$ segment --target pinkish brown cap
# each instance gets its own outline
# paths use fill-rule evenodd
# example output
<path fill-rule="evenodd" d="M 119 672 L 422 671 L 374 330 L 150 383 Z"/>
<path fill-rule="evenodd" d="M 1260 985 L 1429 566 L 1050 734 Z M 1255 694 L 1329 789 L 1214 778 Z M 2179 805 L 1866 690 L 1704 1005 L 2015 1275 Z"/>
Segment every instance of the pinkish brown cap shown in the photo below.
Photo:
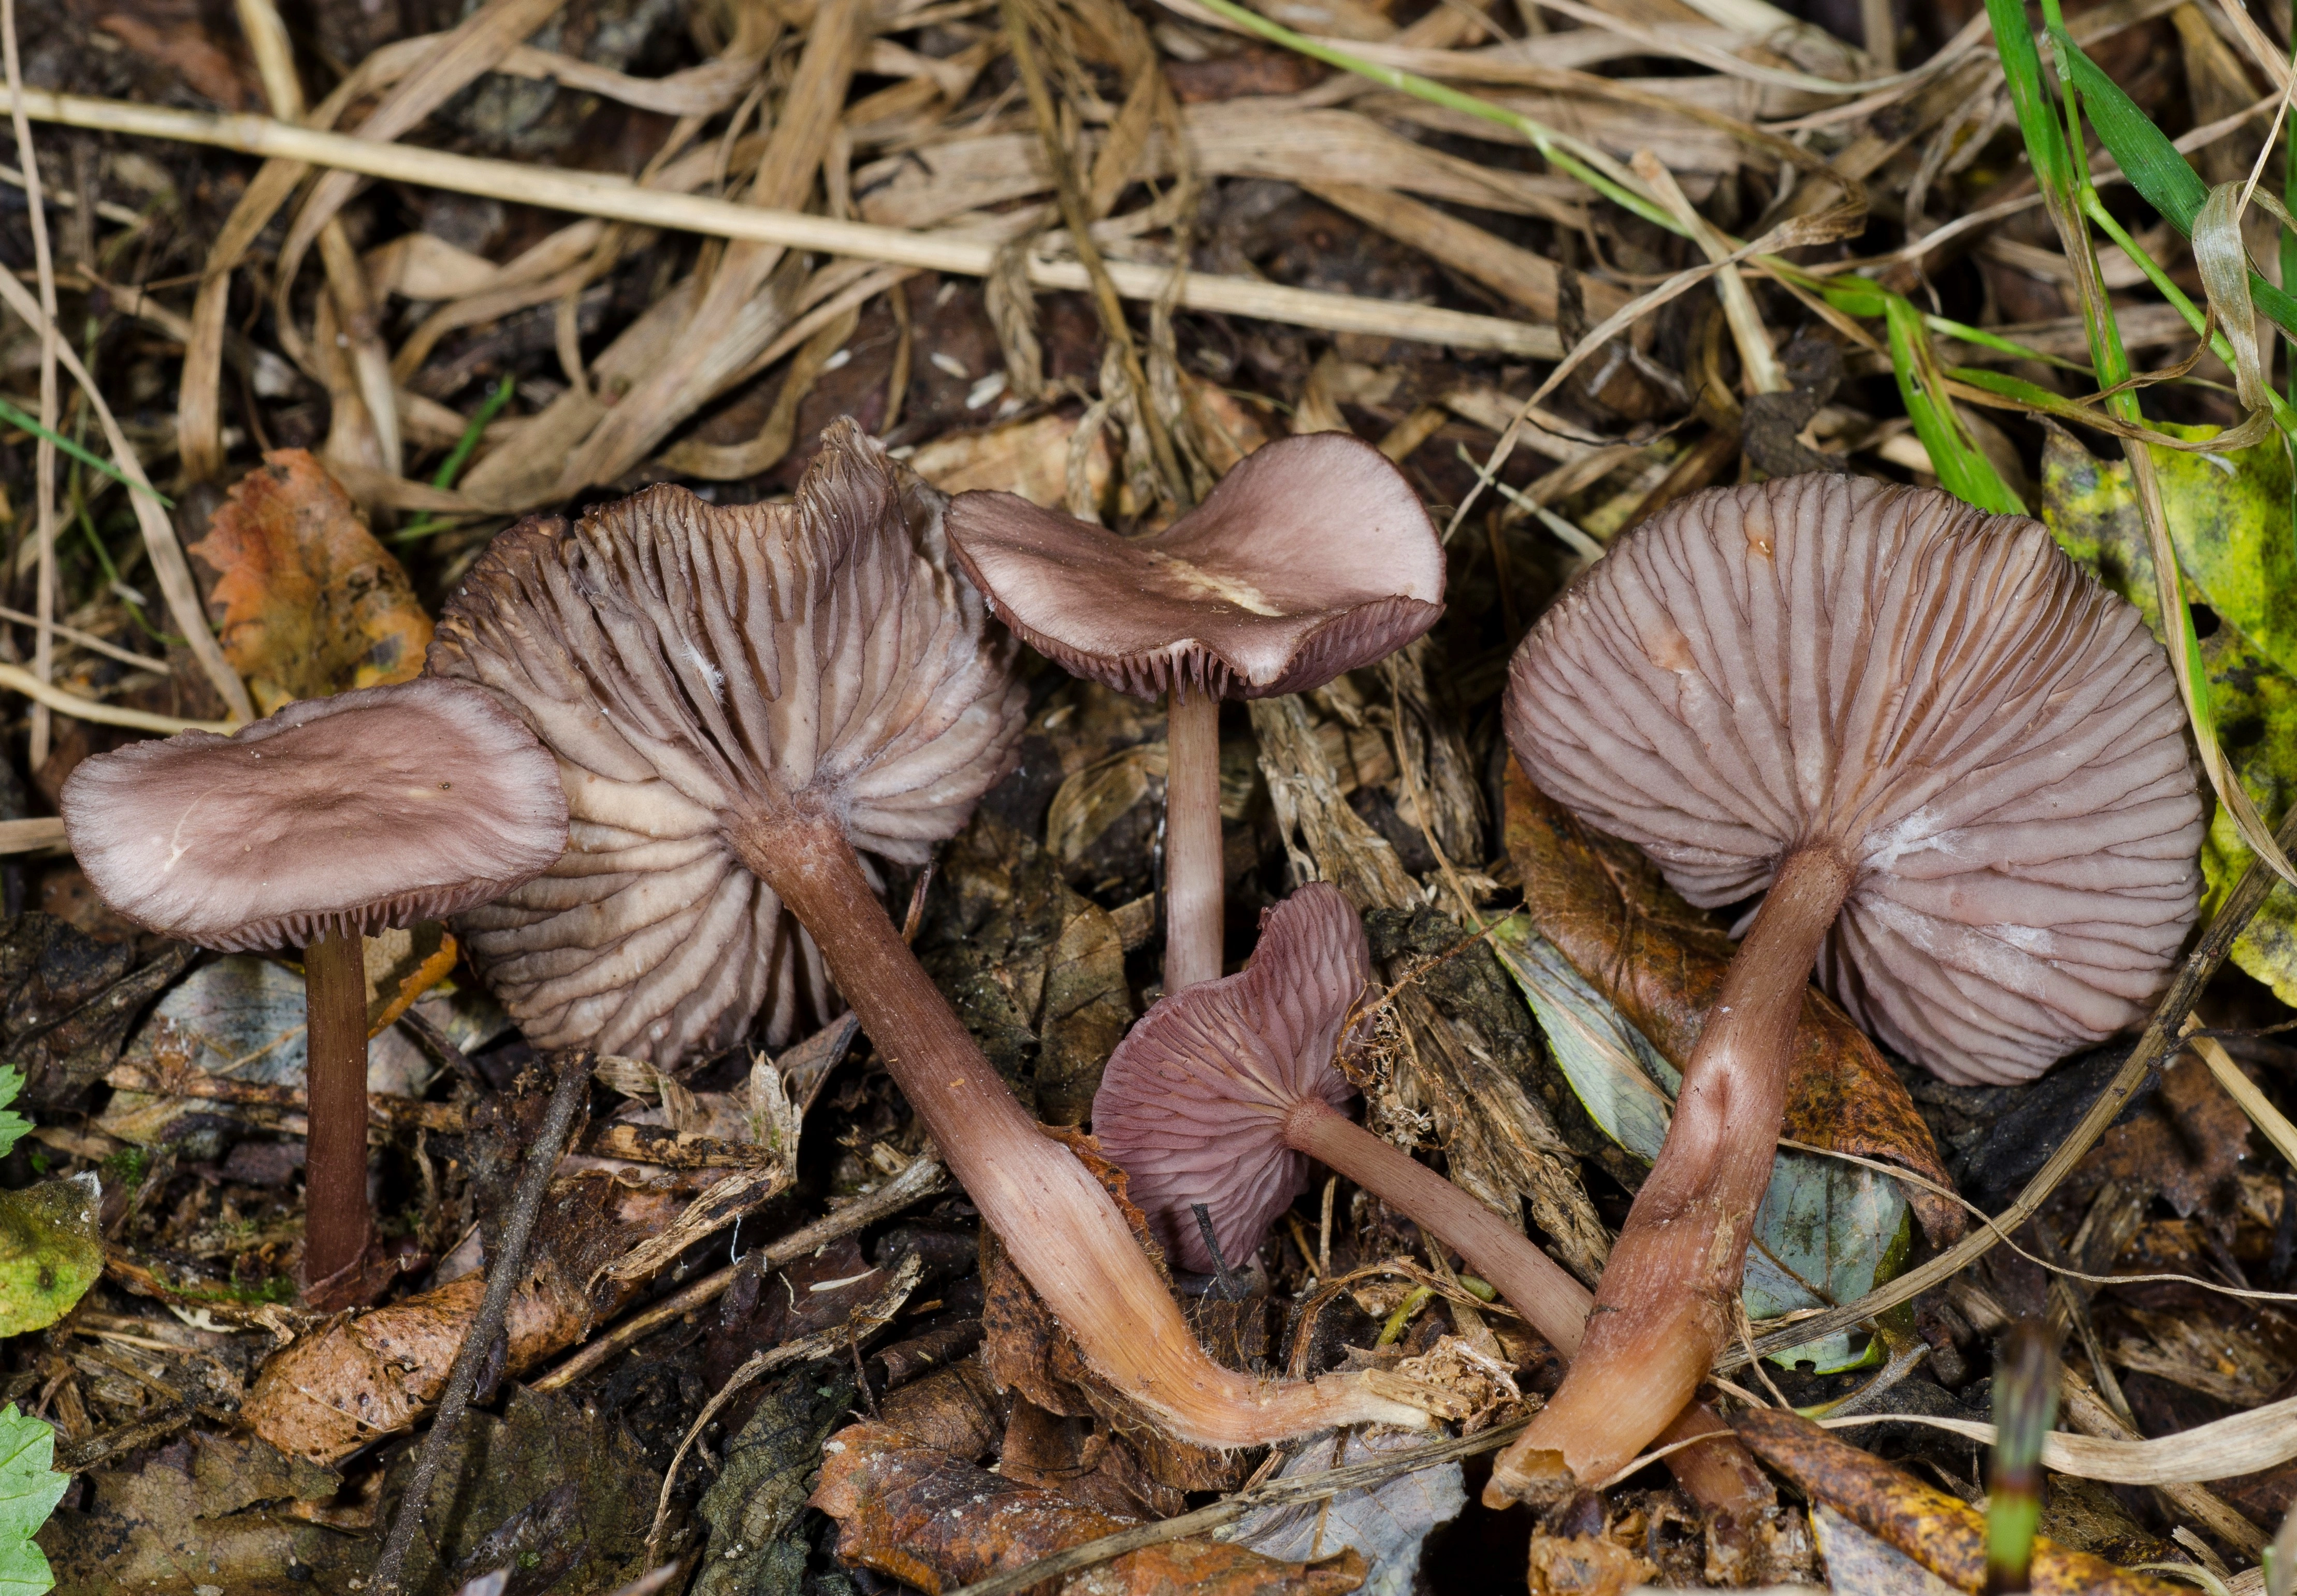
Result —
<path fill-rule="evenodd" d="M 1590 823 L 1641 846 L 1692 904 L 1718 908 L 1762 893 L 1790 847 L 1832 840 L 1854 864 L 1857 878 L 1817 963 L 1821 983 L 1882 1041 L 1952 1082 L 2031 1079 L 2057 1057 L 2143 1019 L 2195 916 L 2203 818 L 2170 665 L 2134 608 L 2071 563 L 2036 521 L 1982 514 L 1945 493 L 1820 473 L 1691 496 L 1637 529 L 1564 594 L 1519 649 L 1505 701 L 1507 736 L 1535 783 Z"/>
<path fill-rule="evenodd" d="M 1128 1191 L 1167 1252 L 1199 1272 L 1214 1269 L 1190 1205 L 1206 1204 L 1222 1254 L 1232 1266 L 1248 1258 L 1274 1219 L 1306 1187 L 1308 1159 L 1285 1145 L 1284 1121 L 1295 1106 L 1314 1099 L 1343 1111 L 1354 1090 L 1335 1065 L 1343 1026 L 1369 978 L 1369 953 L 1360 919 L 1336 887 L 1311 882 L 1264 915 L 1258 943 L 1246 968 L 1238 975 L 1193 985 L 1157 1003 L 1121 1041 L 1107 1064 L 1093 1107 L 1093 1131 L 1104 1151 L 1128 1174 Z"/>
<path fill-rule="evenodd" d="M 299 702 L 228 736 L 193 730 L 86 760 L 65 783 L 61 803 L 72 851 L 100 895 L 115 910 L 152 931 L 226 950 L 308 943 L 322 931 L 370 931 L 447 916 L 496 897 L 551 867 L 566 843 L 568 816 L 554 760 L 496 695 L 465 683 L 420 679 Z"/>
<path fill-rule="evenodd" d="M 531 518 L 497 538 L 446 608 L 426 662 L 429 673 L 478 680 L 503 695 L 558 759 L 572 819 L 571 847 L 549 872 L 458 924 L 497 993 L 538 1047 L 582 1045 L 664 1064 L 730 1046 L 757 1029 L 775 1046 L 833 1004 L 819 951 L 771 891 L 741 862 L 732 841 L 748 822 L 799 804 L 840 819 L 856 849 L 912 866 L 965 825 L 977 799 L 1006 772 L 1023 728 L 1025 693 L 1010 677 L 1011 643 L 992 638 L 982 598 L 946 571 L 939 497 L 848 421 L 834 424 L 793 505 L 715 507 L 680 488 L 661 486 L 589 513 L 578 525 Z"/>
<path fill-rule="evenodd" d="M 1445 574 L 1442 547 L 1415 491 L 1396 467 L 1371 446 L 1345 433 L 1323 432 L 1270 442 L 1238 464 L 1199 506 L 1158 534 L 1129 539 L 1004 492 L 968 491 L 951 501 L 947 524 L 956 558 L 1013 631 L 1074 674 L 1148 698 L 1178 683 L 1225 697 L 1255 698 L 1305 691 L 1385 656 L 1427 632 L 1441 613 Z"/>

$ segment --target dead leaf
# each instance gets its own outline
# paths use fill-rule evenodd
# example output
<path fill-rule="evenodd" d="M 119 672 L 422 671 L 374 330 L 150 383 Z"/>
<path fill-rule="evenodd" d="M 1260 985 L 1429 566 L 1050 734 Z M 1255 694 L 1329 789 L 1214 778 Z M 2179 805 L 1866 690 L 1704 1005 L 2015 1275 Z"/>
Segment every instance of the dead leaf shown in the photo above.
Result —
<path fill-rule="evenodd" d="M 56 1511 L 37 1535 L 63 1596 L 110 1596 L 127 1590 L 158 1596 L 193 1596 L 202 1587 L 248 1596 L 306 1596 L 309 1592 L 342 1589 L 372 1566 L 376 1546 L 372 1538 L 335 1533 L 300 1515 L 334 1498 L 340 1479 L 299 1460 L 283 1459 L 261 1442 L 197 1433 L 144 1456 L 140 1468 L 95 1470 L 83 1476 L 82 1492 Z"/>
<path fill-rule="evenodd" d="M 188 550 L 217 572 L 209 599 L 228 662 L 246 679 L 258 708 L 268 716 L 289 702 L 409 679 L 418 673 L 433 629 L 399 563 L 367 532 L 347 493 L 310 454 L 295 449 L 276 451 L 241 480 L 212 517 L 207 537 Z"/>
<path fill-rule="evenodd" d="M 819 1369 L 800 1368 L 765 1386 L 754 1414 L 725 1445 L 718 1474 L 696 1506 L 696 1516 L 709 1529 L 709 1541 L 690 1596 L 750 1596 L 753 1592 L 796 1591 L 808 1559 L 807 1536 L 792 1533 L 822 1458 L 822 1445 L 850 1410 L 857 1395 L 852 1380 L 841 1372 L 826 1378 Z"/>
<path fill-rule="evenodd" d="M 971 432 L 944 436 L 918 448 L 907 463 L 923 477 L 947 494 L 984 489 L 1013 492 L 1044 507 L 1059 507 L 1066 500 L 1070 440 L 1077 427 L 1077 419 L 1054 413 Z M 1096 435 L 1087 454 L 1086 478 L 1095 503 L 1105 499 L 1112 471 L 1107 443 Z"/>
<path fill-rule="evenodd" d="M 880 1425 L 862 1424 L 841 1431 L 826 1444 L 823 1470 L 811 1503 L 839 1522 L 838 1554 L 938 1596 L 941 1592 L 1116 1532 L 1128 1522 L 926 1447 Z M 1363 1559 L 1352 1551 L 1319 1567 L 1272 1559 L 1236 1545 L 1189 1538 L 1143 1549 L 1074 1576 L 1061 1588 L 1074 1596 L 1341 1596 L 1363 1580 Z"/>
<path fill-rule="evenodd" d="M 1639 850 L 1591 832 L 1544 794 L 1510 761 L 1505 787 L 1505 836 L 1508 851 L 1524 884 L 1526 907 L 1537 930 L 1678 1069 L 1689 1058 L 1708 1007 L 1718 998 L 1734 947 L 1723 929 L 1676 896 Z M 1950 1190 L 1953 1185 L 1909 1094 L 1874 1045 L 1837 1005 L 1814 989 L 1807 992 L 1797 1033 L 1782 1135 L 1811 1145 L 1893 1164 Z M 1959 1238 L 1966 1227 L 1962 1210 L 1946 1197 L 1909 1182 L 1901 1187 L 1931 1239 L 1943 1245 Z"/>
<path fill-rule="evenodd" d="M 1934 1488 L 1786 1410 L 1768 1409 L 1748 1411 L 1731 1420 L 1741 1438 L 1761 1459 L 1788 1477 L 1813 1502 L 1825 1505 L 1963 1592 L 1976 1592 L 1984 1588 L 1987 1534 L 1984 1516 L 1960 1500 Z M 2036 1537 L 2029 1586 L 2039 1596 L 2169 1596 L 2185 1587 L 2116 1567 L 2092 1555 Z"/>
<path fill-rule="evenodd" d="M 272 1355 L 257 1376 L 242 1416 L 250 1429 L 283 1452 L 319 1463 L 332 1463 L 375 1440 L 414 1427 L 443 1390 L 465 1329 L 475 1316 L 485 1288 L 483 1273 L 473 1272 L 390 1306 L 344 1315 Z M 556 1182 L 537 1230 L 530 1273 L 513 1294 L 506 1321 L 505 1375 L 516 1376 L 585 1336 L 597 1319 L 613 1312 L 636 1288 L 603 1280 L 595 1297 L 583 1288 L 593 1270 L 668 1223 L 677 1205 L 650 1192 L 622 1188 L 609 1176 L 589 1172 Z"/>
<path fill-rule="evenodd" d="M 166 943 L 150 956 L 140 956 L 135 944 L 97 940 L 48 915 L 28 911 L 10 922 L 0 940 L 0 1063 L 17 1068 L 25 1077 L 24 1101 L 39 1107 L 84 1107 L 83 1096 L 119 1059 L 122 1041 L 152 999 L 184 970 L 196 950 L 185 943 Z"/>
<path fill-rule="evenodd" d="M 1453 1462 L 1409 1472 L 1327 1500 L 1260 1509 L 1241 1519 L 1226 1538 L 1273 1558 L 1317 1560 L 1346 1547 L 1362 1554 L 1369 1572 L 1363 1589 L 1366 1596 L 1410 1596 L 1420 1563 L 1422 1543 L 1432 1532 L 1457 1517 L 1466 1503 L 1463 1465 Z M 1387 1452 L 1423 1447 L 1426 1440 L 1404 1431 L 1347 1432 L 1330 1442 L 1319 1440 L 1295 1455 L 1274 1477 L 1293 1477 L 1376 1460 Z"/>
<path fill-rule="evenodd" d="M 512 1572 L 505 1596 L 538 1596 L 546 1592 L 609 1592 L 647 1570 L 645 1538 L 662 1478 L 618 1414 L 607 1405 L 514 1386 L 503 1416 L 471 1411 L 456 1432 L 449 1460 L 437 1476 L 404 1571 L 403 1591 L 457 1590 L 473 1579 L 505 1568 Z M 383 1486 L 378 1517 L 389 1521 L 415 1463 L 411 1447 L 396 1457 Z"/>

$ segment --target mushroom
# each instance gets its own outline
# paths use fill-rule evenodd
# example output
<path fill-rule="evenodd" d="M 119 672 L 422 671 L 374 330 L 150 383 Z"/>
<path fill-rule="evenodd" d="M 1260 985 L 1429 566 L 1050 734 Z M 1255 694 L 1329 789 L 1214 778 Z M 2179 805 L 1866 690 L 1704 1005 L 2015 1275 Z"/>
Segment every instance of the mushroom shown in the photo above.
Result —
<path fill-rule="evenodd" d="M 1667 1138 L 1611 1255 L 1583 1352 L 1560 1390 L 1495 1468 L 1487 1502 L 1609 1477 L 1683 1407 L 1729 1334 L 1748 1235 L 1771 1173 L 1791 1031 L 1814 965 L 1827 990 L 1886 1043 L 1953 1082 L 2030 1079 L 2059 1056 L 2142 1019 L 2195 914 L 2202 818 L 2171 670 L 2136 611 L 2078 568 L 2035 521 L 1982 514 L 1943 493 L 1821 473 L 1693 495 L 1642 525 L 1563 595 L 1518 650 L 1504 704 L 1507 737 L 1535 782 L 1590 824 L 1641 845 L 1688 901 L 1708 909 L 1763 897 L 1689 1060 Z"/>
<path fill-rule="evenodd" d="M 1593 1296 L 1512 1224 L 1470 1194 L 1346 1115 L 1354 1091 L 1338 1062 L 1364 1041 L 1356 1006 L 1370 980 L 1369 952 L 1360 918 L 1335 886 L 1311 882 L 1264 915 L 1256 947 L 1243 972 L 1161 999 L 1121 1041 L 1108 1061 L 1093 1106 L 1093 1130 L 1104 1151 L 1126 1172 L 1129 1195 L 1142 1207 L 1159 1242 L 1193 1270 L 1212 1271 L 1256 1252 L 1271 1222 L 1305 1189 L 1312 1157 L 1413 1219 L 1453 1249 L 1567 1360 L 1578 1352 Z M 1692 1445 L 1668 1459 L 1687 1488 L 1707 1506 L 1741 1516 L 1775 1499 L 1751 1460 L 1733 1440 Z M 1669 1427 L 1670 1441 L 1718 1434 L 1722 1420 L 1695 1403 Z"/>
<path fill-rule="evenodd" d="M 425 669 L 478 679 L 506 695 L 558 756 L 573 819 L 572 848 L 556 869 L 465 924 L 514 1013 L 551 1018 L 589 1004 L 663 1064 L 748 1022 L 751 976 L 723 967 L 759 956 L 772 916 L 793 914 L 975 1205 L 1088 1358 L 1116 1389 L 1192 1441 L 1233 1447 L 1359 1420 L 1424 1426 L 1425 1416 L 1346 1377 L 1276 1385 L 1221 1369 L 1206 1357 L 1109 1193 L 1015 1100 L 891 923 L 860 849 L 912 864 L 963 826 L 976 801 L 1011 765 L 1026 699 L 1010 674 L 1011 643 L 992 638 L 983 599 L 946 571 L 940 498 L 847 420 L 831 426 L 793 505 L 713 508 L 681 489 L 661 487 L 591 512 L 577 525 L 531 520 L 496 539 L 442 616 Z"/>
<path fill-rule="evenodd" d="M 1305 692 L 1395 651 L 1428 630 L 1441 613 L 1445 572 L 1441 545 L 1412 486 L 1379 450 L 1346 433 L 1319 432 L 1271 442 L 1238 464 L 1198 507 L 1155 535 L 1129 539 L 1004 492 L 959 494 L 948 511 L 949 539 L 959 562 L 1014 632 L 1073 673 L 1140 697 L 1167 694 L 1165 991 L 1221 976 L 1223 967 L 1223 880 L 1219 807 L 1218 702 Z"/>
<path fill-rule="evenodd" d="M 553 865 L 567 841 L 567 810 L 553 760 L 495 695 L 465 683 L 420 679 L 295 703 L 227 736 L 193 730 L 82 761 L 63 786 L 61 806 L 70 846 L 98 894 L 116 911 L 152 931 L 226 951 L 301 945 L 307 992 L 308 1119 L 307 1225 L 302 1270 L 307 1298 L 325 1300 L 330 1282 L 357 1268 L 368 1243 L 366 1074 L 368 1034 L 362 940 L 367 933 L 445 917 L 498 895 Z"/>

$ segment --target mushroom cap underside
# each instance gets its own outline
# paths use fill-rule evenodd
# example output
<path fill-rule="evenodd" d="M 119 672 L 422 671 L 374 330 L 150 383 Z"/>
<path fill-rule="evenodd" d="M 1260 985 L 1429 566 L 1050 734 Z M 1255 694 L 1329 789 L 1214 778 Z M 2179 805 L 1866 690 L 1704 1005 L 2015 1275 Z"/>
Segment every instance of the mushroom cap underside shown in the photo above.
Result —
<path fill-rule="evenodd" d="M 421 679 L 296 703 L 227 736 L 194 730 L 85 760 L 65 784 L 62 806 L 74 852 L 99 893 L 117 911 L 154 931 L 227 950 L 305 943 L 324 930 L 368 931 L 451 915 L 507 891 L 553 865 L 566 844 L 567 812 L 554 760 L 496 695 L 467 683 Z"/>
<path fill-rule="evenodd" d="M 1642 846 L 1686 899 L 1704 908 L 1739 903 L 1764 891 L 1785 852 L 1810 843 L 1839 847 L 1854 865 L 1856 882 L 1818 960 L 1820 982 L 1881 1041 L 1951 1082 L 2013 1082 L 2142 1018 L 2195 916 L 2202 813 L 2172 671 L 2136 610 L 2070 561 L 2038 522 L 1983 514 L 1944 493 L 1822 473 L 1692 496 L 1634 531 L 1562 596 L 1518 650 L 1505 703 L 1508 738 L 1536 784 L 1593 825 Z"/>
<path fill-rule="evenodd" d="M 1441 613 L 1445 573 L 1442 548 L 1419 497 L 1395 465 L 1371 446 L 1344 433 L 1315 433 L 1274 441 L 1244 458 L 1197 508 L 1156 535 L 1130 539 L 1005 493 L 970 491 L 952 500 L 947 522 L 954 555 L 1013 631 L 1073 673 L 1141 697 L 1175 686 L 1243 699 L 1304 691 L 1393 652 L 1427 631 Z"/>
<path fill-rule="evenodd" d="M 1124 1038 L 1107 1062 L 1093 1106 L 1093 1131 L 1104 1151 L 1127 1172 L 1129 1196 L 1141 1208 L 1161 1244 L 1187 1267 L 1202 1272 L 1213 1269 L 1190 1205 L 1206 1204 L 1223 1256 L 1233 1265 L 1250 1256 L 1275 1217 L 1305 1188 L 1308 1160 L 1284 1144 L 1284 1116 L 1303 1101 L 1316 1099 L 1343 1111 L 1354 1090 L 1335 1065 L 1345 1024 L 1369 977 L 1369 953 L 1361 922 L 1343 896 L 1328 883 L 1311 883 L 1264 915 L 1257 946 L 1245 971 L 1162 999 Z"/>
<path fill-rule="evenodd" d="M 1024 723 L 1025 691 L 1010 679 L 1011 644 L 992 635 L 982 598 L 948 572 L 940 525 L 943 500 L 848 422 L 833 425 L 793 505 L 713 507 L 684 489 L 661 486 L 589 513 L 578 525 L 533 519 L 498 536 L 442 615 L 426 670 L 481 681 L 502 693 L 558 758 L 573 823 L 571 847 L 551 871 L 460 924 L 498 995 L 539 1045 L 585 1044 L 668 1065 L 759 1032 L 773 1045 L 830 1012 L 836 998 L 812 942 L 742 857 L 757 821 L 800 812 L 829 819 L 864 853 L 916 865 L 968 820 L 975 802 L 1009 769 Z"/>

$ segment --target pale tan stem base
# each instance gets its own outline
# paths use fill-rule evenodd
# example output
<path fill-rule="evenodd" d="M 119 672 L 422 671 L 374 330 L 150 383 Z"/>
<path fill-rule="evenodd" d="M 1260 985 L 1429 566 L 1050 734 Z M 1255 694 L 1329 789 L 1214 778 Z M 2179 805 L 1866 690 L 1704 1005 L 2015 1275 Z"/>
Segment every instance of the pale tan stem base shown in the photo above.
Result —
<path fill-rule="evenodd" d="M 1045 1136 L 1018 1105 L 905 945 L 864 876 L 844 834 L 827 819 L 794 818 L 756 824 L 731 840 L 740 857 L 813 934 L 831 973 L 895 1079 L 939 1145 L 943 1157 L 1020 1269 L 1103 1378 L 1177 1434 L 1196 1444 L 1232 1449 L 1361 1421 L 1425 1428 L 1425 1413 L 1369 1392 L 1354 1376 L 1330 1376 L 1313 1383 L 1262 1380 L 1218 1367 L 1205 1353 L 1109 1195 L 1068 1149 Z"/>
<path fill-rule="evenodd" d="M 1316 1099 L 1304 1102 L 1285 1118 L 1285 1140 L 1416 1220 L 1461 1255 L 1538 1334 L 1568 1360 L 1577 1357 L 1594 1296 L 1523 1233 L 1460 1187 Z M 1666 1460 L 1685 1490 L 1708 1510 L 1739 1517 L 1775 1503 L 1775 1493 L 1752 1459 L 1734 1438 L 1688 1446 Z M 1678 1414 L 1661 1436 L 1662 1444 L 1716 1434 L 1728 1427 L 1712 1410 L 1696 1402 Z"/>
<path fill-rule="evenodd" d="M 1582 1486 L 1600 1486 L 1680 1414 L 1731 1333 L 1746 1246 L 1770 1175 L 1784 1103 L 1787 1059 L 1811 968 L 1854 878 L 1850 864 L 1832 845 L 1803 848 L 1783 860 L 1688 1062 L 1668 1137 L 1608 1262 L 1580 1356 L 1549 1405 L 1497 1461 L 1483 1500 L 1495 1508 L 1553 1485 L 1557 1460 Z"/>

